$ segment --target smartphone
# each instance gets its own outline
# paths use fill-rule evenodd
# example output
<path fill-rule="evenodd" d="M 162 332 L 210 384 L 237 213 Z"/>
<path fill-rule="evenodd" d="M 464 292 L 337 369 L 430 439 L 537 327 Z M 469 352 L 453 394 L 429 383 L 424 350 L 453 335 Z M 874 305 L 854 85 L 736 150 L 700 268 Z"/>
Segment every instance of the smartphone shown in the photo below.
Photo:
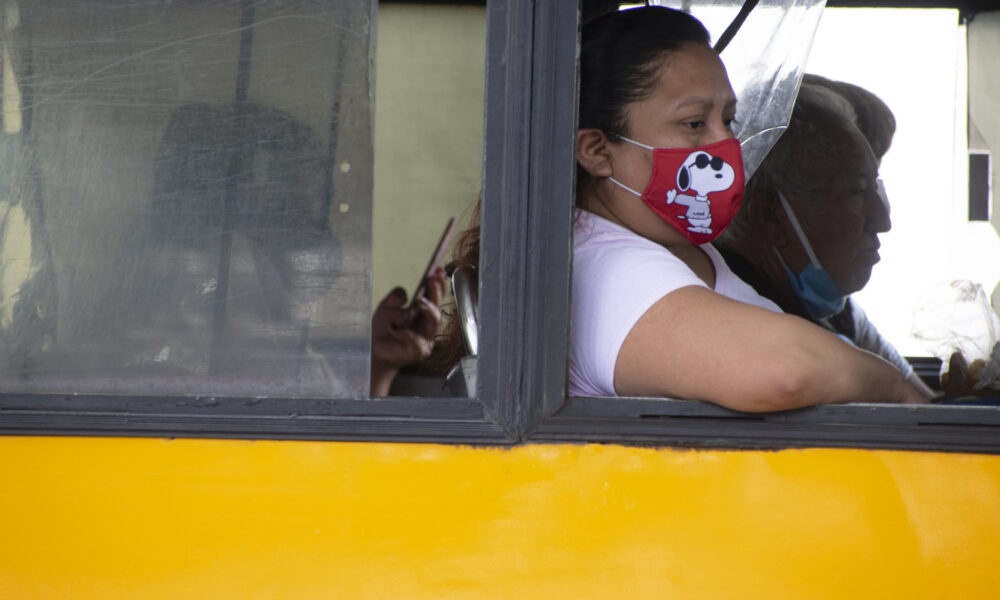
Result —
<path fill-rule="evenodd" d="M 410 300 L 409 307 L 413 307 L 418 299 L 426 294 L 426 285 L 427 279 L 435 268 L 440 265 L 449 242 L 455 228 L 455 217 L 450 217 L 444 230 L 436 246 L 429 262 Z"/>

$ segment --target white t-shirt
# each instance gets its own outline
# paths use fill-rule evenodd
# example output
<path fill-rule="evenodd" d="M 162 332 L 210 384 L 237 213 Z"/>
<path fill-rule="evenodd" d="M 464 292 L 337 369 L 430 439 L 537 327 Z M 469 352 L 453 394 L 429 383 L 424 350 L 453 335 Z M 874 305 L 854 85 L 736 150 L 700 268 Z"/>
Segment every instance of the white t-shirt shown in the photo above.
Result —
<path fill-rule="evenodd" d="M 569 379 L 569 395 L 574 396 L 615 396 L 614 371 L 619 351 L 627 335 L 641 316 L 659 300 L 676 289 L 689 286 L 708 287 L 687 265 L 664 247 L 603 218 L 586 211 L 577 210 L 574 231 L 574 250 Z M 732 299 L 782 313 L 776 304 L 760 295 L 732 273 L 717 250 L 709 244 L 699 246 L 711 260 L 715 270 L 716 279 L 714 291 Z"/>

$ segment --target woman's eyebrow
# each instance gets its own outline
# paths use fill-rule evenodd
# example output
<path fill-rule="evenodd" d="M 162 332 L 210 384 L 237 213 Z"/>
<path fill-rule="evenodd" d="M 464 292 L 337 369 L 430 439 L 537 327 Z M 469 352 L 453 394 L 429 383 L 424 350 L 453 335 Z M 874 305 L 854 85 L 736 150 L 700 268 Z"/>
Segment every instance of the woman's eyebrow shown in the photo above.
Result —
<path fill-rule="evenodd" d="M 712 107 L 715 103 L 716 99 L 707 97 L 691 97 L 680 100 L 674 107 L 676 110 L 690 106 L 700 106 L 707 109 Z M 736 98 L 727 99 L 723 109 L 735 108 L 737 102 Z"/>
<path fill-rule="evenodd" d="M 709 107 L 713 104 L 714 100 L 710 98 L 702 97 L 690 97 L 682 100 L 677 103 L 674 108 L 678 109 L 694 105 L 700 105 L 705 107 Z"/>

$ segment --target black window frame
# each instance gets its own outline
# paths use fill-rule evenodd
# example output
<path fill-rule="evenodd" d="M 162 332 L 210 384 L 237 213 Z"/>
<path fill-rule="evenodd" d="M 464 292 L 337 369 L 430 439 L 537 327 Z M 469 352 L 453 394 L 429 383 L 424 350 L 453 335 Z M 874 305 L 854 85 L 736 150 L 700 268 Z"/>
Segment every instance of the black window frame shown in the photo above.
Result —
<path fill-rule="evenodd" d="M 578 0 L 491 0 L 487 4 L 487 51 L 480 307 L 481 323 L 477 397 L 468 399 L 378 398 L 360 400 L 86 396 L 61 394 L 0 396 L 0 434 L 190 437 L 435 442 L 507 445 L 525 442 L 604 442 L 702 448 L 762 448 L 841 447 L 1000 453 L 1000 408 L 971 406 L 913 406 L 862 404 L 812 407 L 777 413 L 746 414 L 705 403 L 675 399 L 566 397 L 575 158 L 576 102 L 579 16 Z"/>

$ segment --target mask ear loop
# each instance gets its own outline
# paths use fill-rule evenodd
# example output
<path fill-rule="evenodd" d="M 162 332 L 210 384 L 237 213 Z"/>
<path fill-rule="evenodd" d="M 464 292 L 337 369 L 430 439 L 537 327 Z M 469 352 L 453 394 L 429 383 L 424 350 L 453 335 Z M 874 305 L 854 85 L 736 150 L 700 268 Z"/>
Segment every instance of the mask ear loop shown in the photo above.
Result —
<path fill-rule="evenodd" d="M 608 176 L 609 180 L 616 185 L 621 188 L 631 193 L 636 196 L 641 198 L 643 195 L 630 187 L 618 181 L 614 177 Z"/>
<path fill-rule="evenodd" d="M 793 228 L 795 231 L 811 263 L 818 269 L 822 268 L 821 264 L 810 245 L 800 224 L 795 214 L 792 210 L 789 203 L 780 190 L 776 190 L 778 196 Z"/>
<path fill-rule="evenodd" d="M 643 144 L 621 135 L 611 134 L 615 137 L 626 142 L 651 151 L 656 150 L 653 147 Z M 619 187 L 631 193 L 636 196 L 641 198 L 642 194 L 620 182 L 613 177 L 609 176 L 610 181 Z"/>
<path fill-rule="evenodd" d="M 643 144 L 631 139 L 621 135 L 613 134 L 614 136 L 621 140 L 651 151 L 655 150 L 654 147 Z"/>

